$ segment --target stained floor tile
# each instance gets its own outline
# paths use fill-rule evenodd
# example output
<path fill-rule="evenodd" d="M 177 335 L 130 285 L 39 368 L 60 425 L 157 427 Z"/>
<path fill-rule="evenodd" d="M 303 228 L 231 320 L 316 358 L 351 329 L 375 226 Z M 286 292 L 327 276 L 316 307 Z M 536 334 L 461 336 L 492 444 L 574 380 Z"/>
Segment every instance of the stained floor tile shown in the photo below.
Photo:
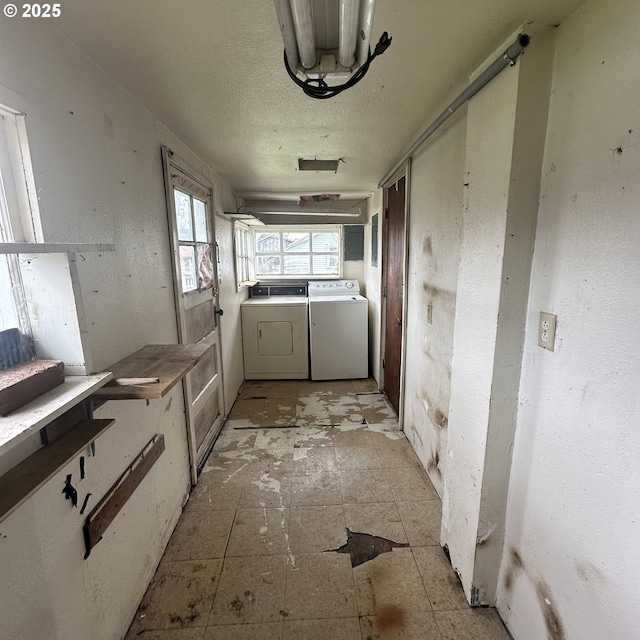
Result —
<path fill-rule="evenodd" d="M 295 474 L 299 475 L 312 474 L 320 472 L 334 472 L 338 470 L 336 459 L 335 448 L 331 445 L 321 445 L 301 446 L 297 445 L 293 453 L 293 469 Z"/>
<path fill-rule="evenodd" d="M 396 504 L 392 502 L 384 503 L 350 504 L 344 504 L 345 519 L 347 528 L 354 532 L 364 532 L 389 539 L 399 543 L 404 543 L 408 542 L 406 534 Z"/>
<path fill-rule="evenodd" d="M 193 628 L 189 629 L 162 630 L 154 631 L 146 631 L 139 635 L 135 634 L 131 631 L 126 637 L 125 640 L 134 640 L 138 639 L 151 640 L 204 640 L 205 628 Z"/>
<path fill-rule="evenodd" d="M 391 552 L 379 555 L 372 560 L 353 569 L 357 592 L 358 610 L 360 615 L 376 616 L 385 611 L 390 612 L 396 608 L 400 608 L 404 611 L 432 611 L 412 553 L 411 548 L 395 548 Z"/>
<path fill-rule="evenodd" d="M 291 498 L 291 494 L 292 478 L 291 473 L 286 471 L 275 470 L 269 472 L 263 471 L 252 477 L 248 477 L 243 489 L 239 504 L 239 508 L 264 507 L 282 507 L 289 506 Z"/>
<path fill-rule="evenodd" d="M 226 552 L 226 557 L 269 555 L 282 555 L 287 553 L 288 549 L 289 508 L 268 508 L 241 509 L 237 510 Z"/>
<path fill-rule="evenodd" d="M 464 596 L 461 585 L 444 552 L 439 546 L 413 547 L 413 554 L 432 608 L 434 611 L 458 609 L 467 609 L 468 605 Z"/>
<path fill-rule="evenodd" d="M 497 613 L 494 609 L 480 609 L 476 608 L 459 611 L 438 612 L 434 614 L 443 640 L 510 640 L 510 636 Z"/>
<path fill-rule="evenodd" d="M 383 470 L 375 469 L 366 469 L 364 470 L 341 470 L 339 473 L 344 503 L 390 502 L 394 500 L 393 493 Z"/>
<path fill-rule="evenodd" d="M 441 503 L 388 402 L 373 380 L 349 380 L 336 382 L 293 381 L 247 381 L 189 499 L 184 512 L 125 640 L 335 640 L 508 640 L 508 635 L 494 610 L 470 610 L 448 560 L 440 548 Z M 328 551 L 347 544 L 347 530 L 362 534 L 361 541 L 386 539 L 407 547 L 383 544 L 385 551 L 352 567 L 351 554 Z"/>
<path fill-rule="evenodd" d="M 437 500 L 438 496 L 423 468 L 417 467 L 408 467 L 391 469 L 386 471 L 386 476 L 394 497 L 396 501 L 427 500 Z"/>
<path fill-rule="evenodd" d="M 263 624 L 247 624 L 216 626 L 211 626 L 207 628 L 206 633 L 203 640 L 282 640 L 282 623 L 265 623 Z"/>
<path fill-rule="evenodd" d="M 295 564 L 287 566 L 287 574 L 285 608 L 287 620 L 355 617 L 357 612 L 354 582 L 349 557 L 342 554 L 326 553 L 299 554 L 295 559 Z"/>
<path fill-rule="evenodd" d="M 439 500 L 428 500 L 426 501 L 398 501 L 396 504 L 406 532 L 408 540 L 411 546 L 439 545 L 440 540 L 441 522 L 442 518 L 441 513 L 441 504 Z"/>
<path fill-rule="evenodd" d="M 407 612 L 401 607 L 390 607 L 385 608 L 376 616 L 363 616 L 360 621 L 362 638 L 368 640 L 441 640 L 441 636 L 433 613 L 427 612 Z"/>
<path fill-rule="evenodd" d="M 283 628 L 283 640 L 361 640 L 359 621 L 357 617 L 348 618 L 317 620 L 285 620 Z"/>
<path fill-rule="evenodd" d="M 154 630 L 189 627 L 205 627 L 210 609 L 223 560 L 190 561 L 168 562 L 163 559 L 145 595 L 132 625 L 132 629 L 135 634 L 147 629 Z"/>
<path fill-rule="evenodd" d="M 311 505 L 338 505 L 343 503 L 339 474 L 332 472 L 318 472 L 311 474 L 307 474 L 303 476 L 294 476 L 291 504 L 292 506 Z"/>
<path fill-rule="evenodd" d="M 376 450 L 373 446 L 361 445 L 355 446 L 336 446 L 335 449 L 337 465 L 340 469 L 376 469 L 382 467 Z"/>
<path fill-rule="evenodd" d="M 226 558 L 224 564 L 209 619 L 209 626 L 269 622 L 281 621 L 283 615 L 286 556 L 254 556 L 249 559 L 245 558 Z"/>
<path fill-rule="evenodd" d="M 302 506 L 292 507 L 290 511 L 289 532 L 289 543 L 291 551 L 294 555 L 317 552 L 321 552 L 338 547 L 346 542 L 346 531 L 344 511 L 342 505 L 325 505 L 323 506 Z"/>
<path fill-rule="evenodd" d="M 198 510 L 188 509 L 182 516 L 170 541 L 164 556 L 164 560 L 192 560 L 224 557 L 235 514 L 235 510 Z"/>

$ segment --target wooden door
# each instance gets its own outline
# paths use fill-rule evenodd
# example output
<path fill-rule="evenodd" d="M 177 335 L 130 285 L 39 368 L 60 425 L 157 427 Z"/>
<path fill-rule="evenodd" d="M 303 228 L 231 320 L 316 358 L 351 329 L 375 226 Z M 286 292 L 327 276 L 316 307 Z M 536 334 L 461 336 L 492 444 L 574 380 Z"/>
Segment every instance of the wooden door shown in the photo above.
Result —
<path fill-rule="evenodd" d="M 384 391 L 390 403 L 399 416 L 400 410 L 400 400 L 403 330 L 405 251 L 405 190 L 406 178 L 402 177 L 393 185 L 387 189 L 386 230 L 386 256 L 384 272 L 385 313 L 384 320 Z"/>
<path fill-rule="evenodd" d="M 223 425 L 225 417 L 222 377 L 219 318 L 223 313 L 218 307 L 218 283 L 212 188 L 205 179 L 199 177 L 174 156 L 170 150 L 164 149 L 163 154 L 169 218 L 179 339 L 180 344 L 207 344 L 213 346 L 185 379 L 183 383 L 185 399 L 192 484 L 196 483 L 199 472 L 216 437 Z"/>

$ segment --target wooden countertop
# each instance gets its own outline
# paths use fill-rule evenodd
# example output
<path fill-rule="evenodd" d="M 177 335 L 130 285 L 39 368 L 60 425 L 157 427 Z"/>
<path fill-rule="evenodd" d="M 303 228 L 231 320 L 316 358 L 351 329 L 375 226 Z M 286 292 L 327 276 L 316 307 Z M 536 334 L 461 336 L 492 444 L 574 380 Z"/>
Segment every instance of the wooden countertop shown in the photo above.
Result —
<path fill-rule="evenodd" d="M 113 380 L 107 385 L 95 391 L 92 395 L 93 399 L 103 401 L 125 399 L 158 399 L 164 397 L 198 362 L 213 346 L 209 344 L 180 344 L 176 345 L 148 345 L 131 355 L 114 364 L 110 369 L 113 374 Z M 147 384 L 132 384 L 118 385 L 118 380 L 124 378 L 156 378 L 160 381 Z"/>

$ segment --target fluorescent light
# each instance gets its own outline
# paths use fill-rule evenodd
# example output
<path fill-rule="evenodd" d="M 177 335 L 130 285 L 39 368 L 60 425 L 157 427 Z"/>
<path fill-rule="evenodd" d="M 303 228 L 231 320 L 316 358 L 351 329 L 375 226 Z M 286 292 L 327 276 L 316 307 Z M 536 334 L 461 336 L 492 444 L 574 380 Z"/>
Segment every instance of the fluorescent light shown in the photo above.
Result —
<path fill-rule="evenodd" d="M 339 63 L 344 67 L 350 67 L 354 64 L 356 49 L 356 43 L 358 36 L 358 32 L 359 8 L 360 0 L 340 0 L 339 7 Z"/>
<path fill-rule="evenodd" d="M 358 62 L 360 66 L 364 65 L 368 57 L 371 35 L 375 0 L 360 0 L 359 31 L 357 41 L 357 54 Z"/>
<path fill-rule="evenodd" d="M 316 38 L 312 4 L 311 0 L 291 0 L 291 10 L 298 48 L 298 52 L 301 64 L 306 69 L 312 69 L 316 64 Z"/>

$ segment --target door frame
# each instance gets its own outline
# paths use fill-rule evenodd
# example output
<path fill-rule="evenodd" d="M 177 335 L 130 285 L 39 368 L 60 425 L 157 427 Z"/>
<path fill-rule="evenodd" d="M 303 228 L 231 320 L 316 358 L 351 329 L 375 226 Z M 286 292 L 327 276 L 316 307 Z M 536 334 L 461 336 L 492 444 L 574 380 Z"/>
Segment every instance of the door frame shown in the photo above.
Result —
<path fill-rule="evenodd" d="M 386 347 L 386 295 L 384 295 L 384 289 L 386 285 L 388 260 L 387 255 L 387 222 L 388 190 L 396 184 L 400 179 L 405 178 L 404 236 L 404 247 L 402 284 L 402 325 L 399 382 L 399 413 L 398 417 L 400 428 L 404 430 L 404 395 L 406 360 L 406 346 L 407 342 L 406 325 L 408 303 L 407 296 L 408 286 L 407 288 L 409 248 L 410 197 L 411 185 L 411 158 L 408 158 L 398 170 L 382 185 L 383 191 L 383 213 L 381 224 L 381 255 L 382 263 L 380 284 L 381 288 L 381 301 L 379 370 L 380 374 L 379 388 L 384 391 L 385 377 L 385 371 L 383 365 Z"/>
<path fill-rule="evenodd" d="M 205 302 L 207 298 L 211 300 L 215 311 L 219 306 L 218 244 L 216 238 L 214 196 L 214 188 L 210 180 L 194 169 L 167 147 L 162 146 L 162 155 L 169 240 L 174 288 L 174 299 L 178 338 L 179 343 L 184 342 L 186 329 L 182 312 Z M 204 291 L 206 298 L 196 301 L 195 297 L 188 295 L 182 303 L 180 276 L 176 262 L 176 234 L 174 216 L 175 205 L 173 191 L 174 186 L 172 175 L 172 171 L 177 171 L 207 190 L 208 217 L 211 233 L 212 246 L 214 253 L 212 262 L 214 287 Z M 189 374 L 182 380 L 191 484 L 195 486 L 201 469 L 226 419 L 226 404 L 224 394 L 224 382 L 222 358 L 221 328 L 218 314 L 214 313 L 215 328 L 203 340 L 207 339 L 217 351 L 217 367 L 219 379 L 211 391 L 218 394 L 219 413 L 218 424 L 214 422 L 202 443 L 198 448 L 194 419 L 206 398 L 214 378 L 202 389 L 195 399 L 190 386 Z M 211 341 L 208 337 L 217 329 L 215 340 Z M 197 455 L 202 451 L 202 456 Z"/>

